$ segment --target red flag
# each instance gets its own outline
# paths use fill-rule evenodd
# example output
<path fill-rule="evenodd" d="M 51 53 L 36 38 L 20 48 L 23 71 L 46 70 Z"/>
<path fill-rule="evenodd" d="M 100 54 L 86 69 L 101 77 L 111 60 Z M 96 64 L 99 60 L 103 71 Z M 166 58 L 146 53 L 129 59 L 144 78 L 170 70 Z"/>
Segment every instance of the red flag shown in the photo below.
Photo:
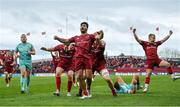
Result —
<path fill-rule="evenodd" d="M 157 26 L 156 31 L 159 31 L 159 27 L 158 28 Z"/>
<path fill-rule="evenodd" d="M 132 28 L 134 27 L 130 27 L 130 30 L 134 29 Z"/>
<path fill-rule="evenodd" d="M 45 35 L 46 35 L 46 32 L 43 32 L 40 34 Z"/>
<path fill-rule="evenodd" d="M 30 32 L 29 32 L 25 35 L 30 36 Z"/>

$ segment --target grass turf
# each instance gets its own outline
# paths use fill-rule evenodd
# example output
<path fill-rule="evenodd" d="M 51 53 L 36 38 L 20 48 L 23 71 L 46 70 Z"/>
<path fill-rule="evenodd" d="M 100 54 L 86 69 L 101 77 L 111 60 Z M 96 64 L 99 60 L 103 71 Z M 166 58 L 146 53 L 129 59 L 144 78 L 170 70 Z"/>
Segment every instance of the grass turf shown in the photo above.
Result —
<path fill-rule="evenodd" d="M 116 97 L 113 97 L 110 90 L 107 85 L 105 81 L 99 76 L 96 77 L 94 82 L 92 82 L 91 92 L 92 94 L 92 98 L 90 99 L 81 100 L 77 97 L 75 96 L 78 90 L 78 88 L 73 86 L 72 88 L 71 97 L 66 97 L 67 78 L 64 76 L 63 78 L 62 76 L 61 94 L 59 97 L 55 96 L 52 95 L 52 93 L 55 89 L 55 78 L 53 77 L 31 77 L 30 90 L 29 94 L 21 94 L 20 91 L 20 87 L 19 78 L 12 78 L 12 83 L 11 81 L 10 87 L 6 87 L 4 82 L 4 78 L 0 78 L 0 106 L 180 106 L 180 80 L 178 80 L 174 82 L 167 76 L 152 76 L 151 80 L 151 84 L 149 92 L 145 94 L 140 90 L 135 94 L 120 94 Z M 131 76 L 123 76 L 123 78 L 128 84 L 131 80 Z M 143 85 L 144 78 L 145 77 L 141 77 L 141 82 Z M 114 82 L 115 76 L 111 76 Z"/>

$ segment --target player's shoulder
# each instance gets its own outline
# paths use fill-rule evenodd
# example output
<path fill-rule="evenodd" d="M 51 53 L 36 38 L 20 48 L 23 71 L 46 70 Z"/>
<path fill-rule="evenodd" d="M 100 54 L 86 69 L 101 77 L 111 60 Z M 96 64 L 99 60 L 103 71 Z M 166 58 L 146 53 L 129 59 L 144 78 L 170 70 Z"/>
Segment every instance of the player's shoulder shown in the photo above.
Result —
<path fill-rule="evenodd" d="M 16 48 L 18 48 L 22 46 L 24 44 L 20 43 L 19 43 Z"/>
<path fill-rule="evenodd" d="M 76 38 L 81 36 L 83 35 L 76 35 L 71 38 Z"/>
<path fill-rule="evenodd" d="M 149 41 L 147 41 L 141 40 L 141 42 L 145 43 L 149 43 Z"/>
<path fill-rule="evenodd" d="M 96 35 L 87 33 L 86 35 L 85 33 L 86 37 L 94 37 Z M 82 36 L 84 35 L 79 35 Z"/>
<path fill-rule="evenodd" d="M 64 44 L 60 44 L 54 47 L 58 48 L 64 48 L 65 45 Z"/>
<path fill-rule="evenodd" d="M 29 45 L 33 46 L 32 43 L 27 42 L 26 44 Z"/>
<path fill-rule="evenodd" d="M 90 36 L 95 36 L 95 34 L 87 34 Z"/>
<path fill-rule="evenodd" d="M 94 38 L 96 35 L 94 34 L 89 34 L 89 36 Z"/>
<path fill-rule="evenodd" d="M 16 46 L 20 46 L 24 44 L 23 43 L 20 43 Z"/>
<path fill-rule="evenodd" d="M 150 43 L 147 41 L 141 40 L 141 43 L 139 44 L 144 45 L 148 45 Z"/>
<path fill-rule="evenodd" d="M 74 39 L 78 39 L 82 36 L 80 35 L 76 35 L 72 37 L 71 36 L 71 40 L 73 38 Z"/>
<path fill-rule="evenodd" d="M 157 41 L 154 43 L 159 44 L 161 43 L 161 41 Z"/>

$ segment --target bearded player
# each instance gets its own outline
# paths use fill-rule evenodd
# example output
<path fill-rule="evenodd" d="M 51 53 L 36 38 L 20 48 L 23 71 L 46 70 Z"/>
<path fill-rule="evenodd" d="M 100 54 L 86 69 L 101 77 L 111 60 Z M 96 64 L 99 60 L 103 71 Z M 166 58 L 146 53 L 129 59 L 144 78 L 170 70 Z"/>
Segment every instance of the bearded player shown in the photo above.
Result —
<path fill-rule="evenodd" d="M 89 98 L 89 95 L 87 90 L 86 87 L 85 79 L 92 79 L 92 54 L 90 54 L 90 53 L 92 46 L 92 45 L 96 39 L 100 39 L 102 35 L 100 33 L 99 35 L 89 34 L 87 33 L 88 29 L 88 25 L 89 26 L 87 22 L 82 22 L 80 25 L 80 27 L 81 35 L 72 37 L 73 38 L 67 39 L 61 38 L 57 36 L 54 36 L 54 39 L 60 41 L 58 42 L 67 43 L 75 43 L 76 48 L 75 57 L 75 68 L 78 73 L 78 75 L 80 87 L 82 90 L 83 96 L 79 98 L 82 99 Z"/>
<path fill-rule="evenodd" d="M 15 57 L 16 59 L 19 58 L 19 68 L 21 73 L 21 77 L 20 81 L 21 85 L 21 93 L 23 94 L 26 93 L 24 92 L 29 93 L 30 77 L 30 76 L 32 69 L 32 55 L 35 55 L 35 51 L 34 47 L 31 43 L 27 42 L 27 39 L 26 34 L 22 34 L 21 37 L 21 43 L 18 44 L 15 51 Z"/>

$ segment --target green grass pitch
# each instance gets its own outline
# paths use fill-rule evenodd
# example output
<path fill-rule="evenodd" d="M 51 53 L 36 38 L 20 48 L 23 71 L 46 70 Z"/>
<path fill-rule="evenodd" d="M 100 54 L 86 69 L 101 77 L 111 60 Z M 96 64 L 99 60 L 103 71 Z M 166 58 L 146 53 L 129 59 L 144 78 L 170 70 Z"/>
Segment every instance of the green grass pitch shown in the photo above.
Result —
<path fill-rule="evenodd" d="M 71 97 L 66 96 L 67 79 L 64 75 L 62 78 L 61 92 L 61 96 L 57 97 L 52 95 L 53 91 L 55 91 L 55 78 L 53 77 L 31 77 L 30 90 L 29 94 L 21 94 L 20 91 L 20 87 L 19 78 L 13 78 L 9 88 L 5 86 L 4 78 L 0 77 L 0 106 L 180 106 L 180 80 L 178 80 L 174 82 L 168 77 L 170 76 L 152 76 L 151 80 L 151 84 L 149 92 L 145 94 L 140 90 L 135 94 L 120 94 L 116 97 L 113 97 L 110 90 L 107 85 L 105 81 L 99 76 L 96 77 L 94 82 L 92 82 L 91 92 L 92 94 L 92 98 L 90 99 L 81 100 L 77 97 L 75 96 L 78 90 L 78 88 L 73 86 L 72 88 Z M 122 76 L 124 80 L 129 84 L 131 80 L 131 76 Z M 141 84 L 143 84 L 144 78 L 144 76 L 141 76 Z M 114 82 L 115 76 L 111 76 Z"/>

